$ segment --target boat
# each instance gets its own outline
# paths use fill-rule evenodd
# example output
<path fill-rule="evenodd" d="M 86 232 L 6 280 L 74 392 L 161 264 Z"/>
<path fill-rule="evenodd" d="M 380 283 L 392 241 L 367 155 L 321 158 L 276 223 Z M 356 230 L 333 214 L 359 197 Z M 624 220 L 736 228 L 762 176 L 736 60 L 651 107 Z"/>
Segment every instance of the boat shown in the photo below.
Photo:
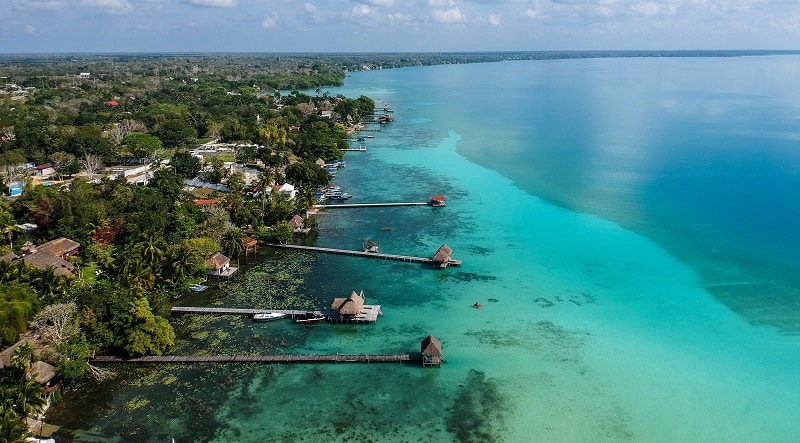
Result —
<path fill-rule="evenodd" d="M 342 192 L 341 190 L 330 191 L 326 192 L 323 196 L 325 199 L 338 201 L 345 200 L 352 198 L 352 195 L 346 192 Z"/>
<path fill-rule="evenodd" d="M 263 311 L 265 312 L 260 312 L 253 315 L 253 321 L 265 322 L 277 320 L 284 318 L 286 314 L 275 312 Z"/>
<path fill-rule="evenodd" d="M 475 308 L 483 308 L 483 305 L 476 301 L 472 306 Z"/>
<path fill-rule="evenodd" d="M 363 252 L 372 253 L 376 253 L 376 255 L 379 251 L 379 245 L 377 241 L 369 240 L 368 240 L 364 242 L 363 251 Z"/>
<path fill-rule="evenodd" d="M 189 289 L 194 292 L 201 292 L 205 291 L 208 287 L 209 286 L 198 284 L 193 284 L 189 286 Z"/>
<path fill-rule="evenodd" d="M 311 324 L 317 322 L 328 319 L 325 315 L 319 314 L 312 312 L 307 312 L 299 316 L 295 319 L 295 323 L 304 324 Z"/>

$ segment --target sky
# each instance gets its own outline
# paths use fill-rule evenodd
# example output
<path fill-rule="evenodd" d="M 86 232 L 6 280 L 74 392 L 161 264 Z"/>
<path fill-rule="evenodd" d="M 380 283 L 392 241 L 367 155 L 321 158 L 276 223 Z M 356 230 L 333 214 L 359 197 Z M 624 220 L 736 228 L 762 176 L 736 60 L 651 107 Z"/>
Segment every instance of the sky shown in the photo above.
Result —
<path fill-rule="evenodd" d="M 308 0 L 0 0 L 0 53 L 123 52 L 393 52 L 607 50 L 643 49 L 666 50 L 703 49 L 800 49 L 800 0 Z"/>

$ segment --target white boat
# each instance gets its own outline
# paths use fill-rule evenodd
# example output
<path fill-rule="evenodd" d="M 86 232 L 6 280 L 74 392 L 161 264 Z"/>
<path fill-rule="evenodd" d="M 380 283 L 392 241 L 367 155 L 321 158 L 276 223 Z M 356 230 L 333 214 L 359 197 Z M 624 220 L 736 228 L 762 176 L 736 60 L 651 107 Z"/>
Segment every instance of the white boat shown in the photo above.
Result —
<path fill-rule="evenodd" d="M 264 312 L 260 312 L 253 315 L 253 320 L 256 321 L 264 322 L 278 320 L 284 318 L 286 314 L 275 312 L 270 312 L 266 311 Z"/>
<path fill-rule="evenodd" d="M 200 292 L 204 291 L 209 287 L 204 285 L 198 284 L 194 284 L 189 286 L 189 289 L 194 292 Z"/>

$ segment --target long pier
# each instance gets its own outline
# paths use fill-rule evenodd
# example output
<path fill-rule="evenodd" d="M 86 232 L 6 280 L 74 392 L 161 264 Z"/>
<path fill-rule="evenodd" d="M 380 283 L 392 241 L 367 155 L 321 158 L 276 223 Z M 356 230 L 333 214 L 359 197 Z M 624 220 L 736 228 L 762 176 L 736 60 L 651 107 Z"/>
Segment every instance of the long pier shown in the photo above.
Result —
<path fill-rule="evenodd" d="M 136 363 L 140 364 L 149 363 L 195 364 L 200 363 L 357 363 L 400 363 L 421 361 L 421 356 L 416 353 L 408 353 L 404 354 L 340 354 L 318 355 L 254 355 L 250 356 L 232 355 L 192 356 L 147 356 L 135 358 L 126 358 L 110 356 L 97 356 L 92 359 L 92 363 Z"/>
<path fill-rule="evenodd" d="M 358 314 L 350 316 L 342 316 L 337 312 L 333 310 L 293 310 L 261 308 L 263 309 L 243 308 L 198 307 L 177 306 L 171 307 L 171 313 L 176 314 L 220 315 L 238 315 L 253 316 L 254 314 L 267 311 L 270 312 L 282 313 L 293 318 L 297 316 L 303 316 L 309 313 L 326 316 L 330 322 L 352 323 L 372 323 L 376 322 L 378 317 L 382 314 L 381 305 L 366 305 L 365 303 Z"/>
<path fill-rule="evenodd" d="M 268 246 L 278 248 L 287 249 L 304 250 L 325 253 L 353 256 L 408 262 L 423 263 L 421 264 L 433 265 L 433 260 L 429 258 L 387 254 L 352 250 L 347 250 L 328 248 L 307 246 L 283 244 L 268 244 Z M 460 260 L 458 264 L 460 266 Z"/>
<path fill-rule="evenodd" d="M 323 204 L 314 205 L 315 208 L 323 209 L 332 208 L 353 208 L 376 207 L 408 206 L 432 206 L 431 202 L 388 202 L 386 203 L 375 203 L 341 204 L 337 204 L 321 205 Z"/>

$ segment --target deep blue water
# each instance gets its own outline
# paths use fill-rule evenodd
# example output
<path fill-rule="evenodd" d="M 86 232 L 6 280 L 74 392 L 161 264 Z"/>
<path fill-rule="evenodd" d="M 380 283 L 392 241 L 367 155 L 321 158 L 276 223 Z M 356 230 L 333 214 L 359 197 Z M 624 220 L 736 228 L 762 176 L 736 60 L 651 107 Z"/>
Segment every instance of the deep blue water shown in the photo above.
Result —
<path fill-rule="evenodd" d="M 790 333 L 800 332 L 800 199 L 800 82 L 800 57 L 792 56 L 718 58 L 671 58 L 562 60 L 425 67 L 354 74 L 347 89 L 379 85 L 387 90 L 386 100 L 402 108 L 406 94 L 435 98 L 435 105 L 412 110 L 436 122 L 436 126 L 454 128 L 464 136 L 457 150 L 470 160 L 500 172 L 528 192 L 576 211 L 596 214 L 649 237 L 696 269 L 718 298 L 753 321 L 775 325 Z"/>

